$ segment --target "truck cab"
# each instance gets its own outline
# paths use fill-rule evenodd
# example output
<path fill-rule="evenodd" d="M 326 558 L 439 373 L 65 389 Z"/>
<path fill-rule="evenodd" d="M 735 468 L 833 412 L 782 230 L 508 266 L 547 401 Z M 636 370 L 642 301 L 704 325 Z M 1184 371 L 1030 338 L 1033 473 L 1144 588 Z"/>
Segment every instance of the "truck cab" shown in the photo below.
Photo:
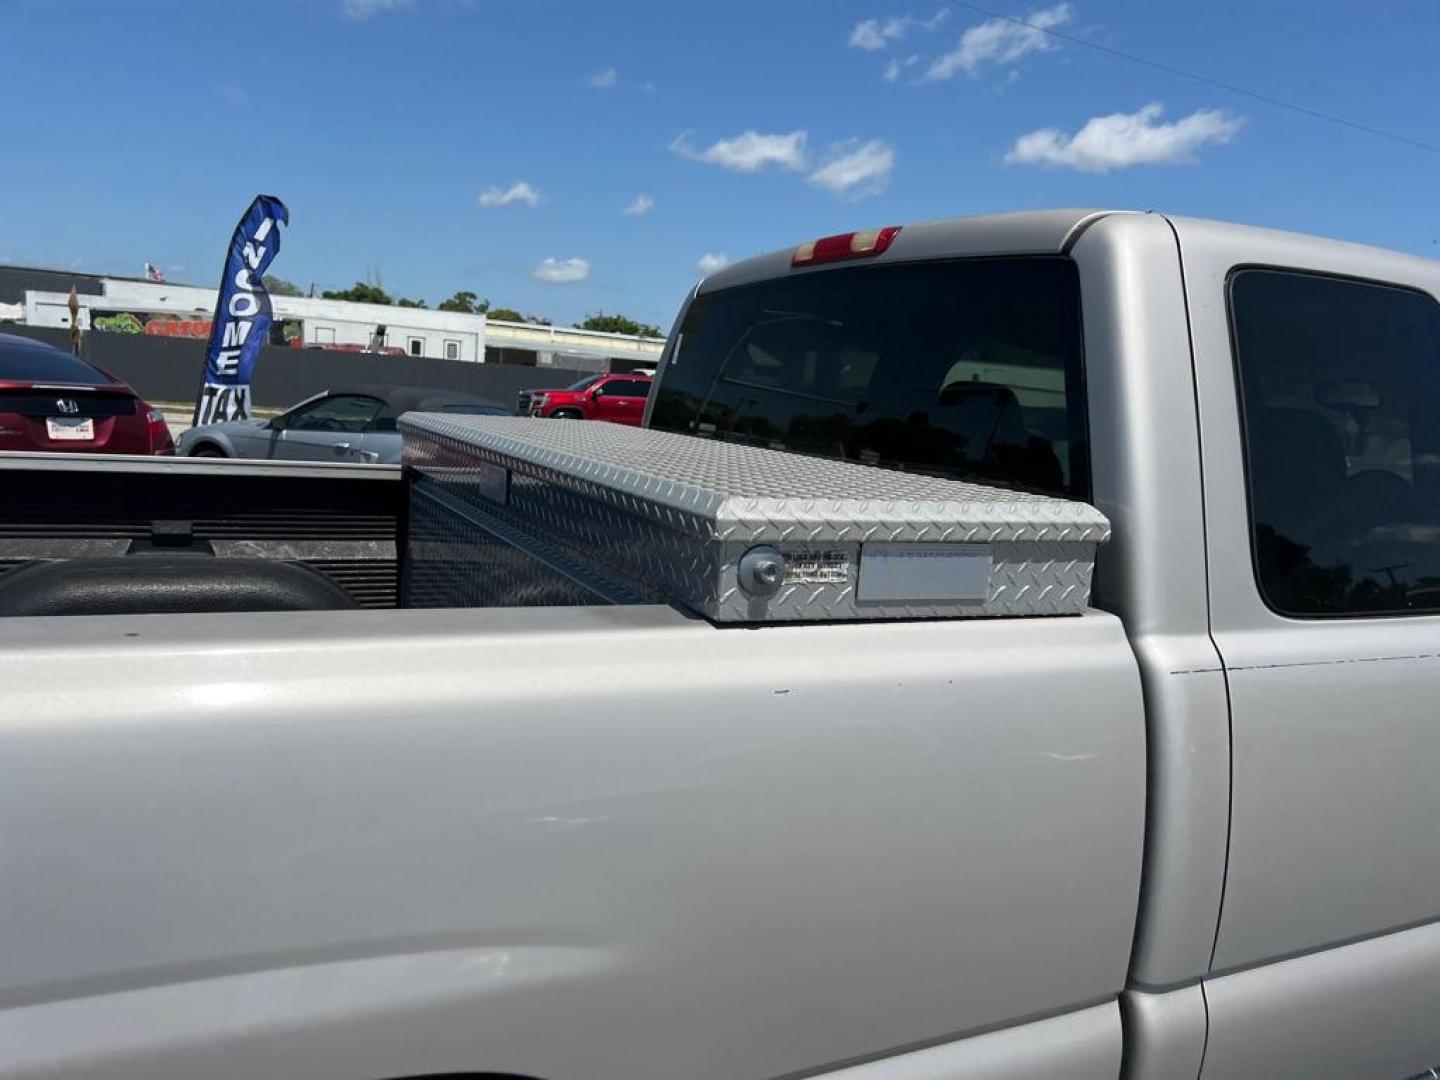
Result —
<path fill-rule="evenodd" d="M 1349 244 L 1153 213 L 1065 210 L 931 222 L 809 241 L 725 268 L 698 284 L 681 309 L 645 409 L 652 430 L 828 459 L 1006 497 L 1090 503 L 1109 522 L 1081 613 L 723 624 L 664 600 L 581 602 L 583 572 L 545 595 L 506 587 L 510 553 L 474 541 L 459 518 L 415 517 L 419 480 L 466 485 L 502 506 L 516 481 L 450 443 L 396 471 L 350 476 L 346 511 L 302 555 L 322 575 L 342 553 L 390 558 L 396 584 L 352 609 L 0 617 L 0 820 L 11 823 L 0 931 L 0 1078 L 225 1076 L 597 1078 L 1090 1078 L 1415 1077 L 1440 1063 L 1440 725 L 1440 263 Z M 0 500 L 0 535 L 10 556 L 64 559 L 102 498 L 44 505 L 39 463 L 0 459 L 0 483 L 34 498 Z M 325 509 L 320 473 L 237 552 L 284 559 L 283 525 Z M 194 524 L 198 543 L 256 523 L 236 497 Z M 236 462 L 146 462 L 201 489 Z M 995 546 L 990 590 L 1067 587 L 1020 574 Z M 584 533 L 597 558 L 622 545 L 613 529 Z M 421 554 L 428 569 L 424 603 L 407 587 Z M 466 600 L 480 580 L 505 599 Z"/>
<path fill-rule="evenodd" d="M 652 379 L 648 374 L 629 374 L 603 374 L 586 377 L 563 389 L 524 390 L 519 394 L 518 409 L 519 414 L 548 418 L 601 420 L 638 427 L 642 422 Z"/>

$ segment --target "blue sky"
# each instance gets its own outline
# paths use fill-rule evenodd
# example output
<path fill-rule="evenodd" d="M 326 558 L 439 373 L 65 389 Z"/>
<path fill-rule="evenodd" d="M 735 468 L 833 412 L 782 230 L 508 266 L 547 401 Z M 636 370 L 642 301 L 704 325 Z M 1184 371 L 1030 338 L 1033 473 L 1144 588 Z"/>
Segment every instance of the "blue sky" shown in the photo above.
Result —
<path fill-rule="evenodd" d="M 0 261 L 135 274 L 146 260 L 170 269 L 171 279 L 210 284 L 236 218 L 258 191 L 287 201 L 292 221 L 273 271 L 307 286 L 338 287 L 377 271 L 388 291 L 436 302 L 460 288 L 566 323 L 603 308 L 667 327 L 698 268 L 845 229 L 1014 208 L 1089 205 L 1153 208 L 1300 230 L 1437 255 L 1439 153 L 1371 136 L 1017 27 L 940 0 L 614 0 L 245 0 L 0 0 Z M 1440 145 L 1440 5 L 1426 0 L 1211 0 L 1181 4 L 1148 0 L 982 1 L 982 7 L 1348 119 Z"/>

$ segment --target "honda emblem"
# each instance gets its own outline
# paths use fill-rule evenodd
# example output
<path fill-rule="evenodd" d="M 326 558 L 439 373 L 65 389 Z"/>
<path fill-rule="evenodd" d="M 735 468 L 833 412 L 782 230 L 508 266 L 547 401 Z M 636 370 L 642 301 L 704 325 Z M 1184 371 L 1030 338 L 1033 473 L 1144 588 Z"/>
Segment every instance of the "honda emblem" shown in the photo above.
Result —
<path fill-rule="evenodd" d="M 58 398 L 55 403 L 60 412 L 64 414 L 75 414 L 79 412 L 79 405 L 75 400 L 66 398 Z"/>

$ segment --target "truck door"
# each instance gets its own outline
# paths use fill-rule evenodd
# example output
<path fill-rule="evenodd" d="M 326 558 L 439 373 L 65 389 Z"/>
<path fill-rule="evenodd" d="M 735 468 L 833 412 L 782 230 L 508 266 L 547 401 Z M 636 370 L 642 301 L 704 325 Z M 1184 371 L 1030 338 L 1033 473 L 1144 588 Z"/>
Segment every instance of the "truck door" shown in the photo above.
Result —
<path fill-rule="evenodd" d="M 1201 418 L 1212 632 L 1223 661 L 1231 702 L 1232 800 L 1226 885 L 1206 996 L 1210 1026 L 1203 1076 L 1412 1076 L 1440 1063 L 1440 708 L 1440 306 L 1440 269 L 1434 263 L 1309 239 L 1184 221 L 1176 223 L 1187 277 Z"/>
<path fill-rule="evenodd" d="M 639 426 L 643 417 L 649 385 L 648 381 L 627 379 L 610 379 L 601 384 L 597 389 L 595 398 L 596 418 L 616 423 Z"/>

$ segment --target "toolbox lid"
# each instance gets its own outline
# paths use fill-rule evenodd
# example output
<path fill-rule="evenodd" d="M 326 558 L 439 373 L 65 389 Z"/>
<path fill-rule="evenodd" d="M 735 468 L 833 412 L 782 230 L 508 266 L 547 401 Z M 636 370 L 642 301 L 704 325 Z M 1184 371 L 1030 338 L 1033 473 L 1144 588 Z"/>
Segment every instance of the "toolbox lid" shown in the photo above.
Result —
<path fill-rule="evenodd" d="M 1098 510 L 1081 502 L 667 432 L 582 421 L 408 413 L 400 418 L 400 431 L 427 439 L 406 438 L 406 463 L 425 471 L 437 467 L 432 440 L 442 440 L 448 450 L 443 466 L 462 467 L 468 456 L 513 470 L 541 475 L 549 482 L 583 485 L 588 492 L 608 491 L 622 508 L 684 531 L 700 531 L 715 539 L 751 543 L 791 541 L 996 543 L 1034 541 L 1099 543 L 1109 538 L 1110 524 Z"/>

